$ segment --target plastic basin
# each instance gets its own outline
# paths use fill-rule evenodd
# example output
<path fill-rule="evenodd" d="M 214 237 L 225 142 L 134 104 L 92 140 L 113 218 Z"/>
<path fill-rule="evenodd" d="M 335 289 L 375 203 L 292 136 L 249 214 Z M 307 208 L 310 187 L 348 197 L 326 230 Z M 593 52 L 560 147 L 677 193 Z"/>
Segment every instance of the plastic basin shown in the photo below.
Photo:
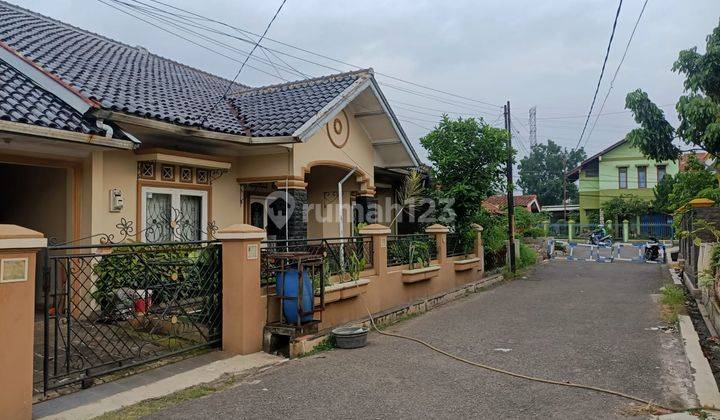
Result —
<path fill-rule="evenodd" d="M 368 329 L 364 327 L 340 327 L 332 330 L 333 335 L 335 338 L 335 344 L 337 348 L 350 349 L 363 347 L 367 345 L 367 341 Z"/>

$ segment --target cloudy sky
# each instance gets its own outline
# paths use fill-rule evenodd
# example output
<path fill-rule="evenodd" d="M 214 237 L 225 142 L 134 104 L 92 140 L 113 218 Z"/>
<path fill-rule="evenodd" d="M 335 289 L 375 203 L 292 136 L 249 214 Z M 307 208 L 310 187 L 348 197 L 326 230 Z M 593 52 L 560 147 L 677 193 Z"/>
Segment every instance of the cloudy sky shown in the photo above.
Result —
<path fill-rule="evenodd" d="M 489 122 L 502 123 L 500 104 L 510 100 L 521 156 L 528 142 L 528 109 L 536 105 L 538 141 L 554 140 L 570 148 L 576 146 L 595 89 L 617 5 L 615 0 L 557 0 L 540 2 L 536 0 L 432 1 L 413 0 L 353 1 L 288 0 L 269 33 L 270 38 L 398 78 L 465 97 L 450 96 L 377 75 L 412 141 L 421 149 L 417 140 L 433 127 L 442 112 L 483 116 Z M 697 46 L 704 51 L 705 39 L 720 19 L 720 0 L 650 0 L 603 112 L 585 147 L 589 155 L 622 138 L 634 124 L 629 114 L 623 111 L 625 93 L 636 88 L 644 89 L 674 119 L 674 104 L 682 90 L 682 78 L 670 71 L 680 49 Z M 199 47 L 95 0 L 9 0 L 27 8 L 132 45 L 142 45 L 154 53 L 230 78 L 236 73 L 243 56 L 220 45 L 211 46 L 231 59 Z M 258 54 L 259 59 L 248 62 L 256 69 L 245 68 L 238 81 L 251 85 L 271 84 L 301 78 L 281 68 L 275 69 L 266 62 L 268 58 L 282 68 L 278 56 L 295 69 L 307 75 L 326 74 L 353 68 L 265 40 L 263 44 L 278 51 L 277 56 Z M 162 0 L 177 7 L 254 32 L 262 32 L 281 0 Z M 600 108 L 644 0 L 625 0 L 596 109 Z M 251 46 L 228 36 L 207 34 L 235 48 L 247 51 Z M 323 67 L 282 55 L 281 51 L 327 66 Z M 240 35 L 226 27 L 214 26 L 219 30 Z M 209 41 L 184 33 L 207 46 Z M 114 0 L 101 0 L 121 8 Z"/>

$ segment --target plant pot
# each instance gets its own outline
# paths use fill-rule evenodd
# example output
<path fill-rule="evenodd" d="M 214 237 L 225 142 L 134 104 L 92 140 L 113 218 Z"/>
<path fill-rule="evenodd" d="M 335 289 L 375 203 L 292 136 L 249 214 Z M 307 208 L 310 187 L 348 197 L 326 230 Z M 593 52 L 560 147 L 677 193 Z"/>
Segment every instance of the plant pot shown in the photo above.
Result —
<path fill-rule="evenodd" d="M 455 272 L 471 270 L 479 266 L 480 258 L 477 257 L 473 258 L 453 261 Z"/>
<path fill-rule="evenodd" d="M 136 290 L 137 296 L 134 302 L 134 309 L 136 314 L 147 314 L 147 313 L 152 305 L 152 290 Z"/>
<path fill-rule="evenodd" d="M 402 279 L 403 283 L 410 284 L 423 281 L 426 281 L 438 276 L 440 268 L 440 266 L 436 265 L 416 269 L 402 270 Z"/>
<path fill-rule="evenodd" d="M 365 292 L 370 280 L 366 278 L 361 278 L 356 281 L 338 283 L 325 287 L 325 302 L 326 304 L 348 299 L 353 298 Z"/>

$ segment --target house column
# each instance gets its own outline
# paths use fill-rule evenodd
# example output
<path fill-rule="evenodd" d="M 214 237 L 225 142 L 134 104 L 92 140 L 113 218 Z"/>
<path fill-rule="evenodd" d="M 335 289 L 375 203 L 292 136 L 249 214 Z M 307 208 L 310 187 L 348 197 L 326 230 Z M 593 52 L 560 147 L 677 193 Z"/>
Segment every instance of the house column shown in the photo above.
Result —
<path fill-rule="evenodd" d="M 261 296 L 260 275 L 261 266 L 260 243 L 266 236 L 265 230 L 246 224 L 236 224 L 220 230 L 214 235 L 222 242 L 222 348 L 226 351 L 238 354 L 248 354 L 261 351 L 266 310 Z"/>
<path fill-rule="evenodd" d="M 287 219 L 287 238 L 286 237 L 285 220 L 274 220 L 275 223 L 282 226 L 278 233 L 278 239 L 306 239 L 307 237 L 307 224 L 308 200 L 305 182 L 293 180 L 275 182 L 281 196 L 280 198 L 287 196 L 286 212 L 288 212 Z"/>
<path fill-rule="evenodd" d="M 475 255 L 480 260 L 479 265 L 479 272 L 481 278 L 484 274 L 484 246 L 482 238 L 483 227 L 481 225 L 473 223 L 471 226 L 476 232 Z"/>
<path fill-rule="evenodd" d="M 0 360 L 0 411 L 3 417 L 11 419 L 32 419 L 33 379 L 34 309 L 36 256 L 39 250 L 47 246 L 47 241 L 41 233 L 15 225 L 0 225 L 0 340 L 3 344 Z"/>

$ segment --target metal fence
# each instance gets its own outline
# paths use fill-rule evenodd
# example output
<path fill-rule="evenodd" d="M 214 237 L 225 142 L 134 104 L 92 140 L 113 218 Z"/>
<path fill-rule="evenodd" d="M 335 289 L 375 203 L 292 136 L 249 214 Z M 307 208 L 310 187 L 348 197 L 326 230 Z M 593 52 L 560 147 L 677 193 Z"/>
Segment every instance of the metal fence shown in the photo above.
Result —
<path fill-rule="evenodd" d="M 462 235 L 455 233 L 449 233 L 446 237 L 446 254 L 448 257 L 453 256 L 465 255 L 465 244 Z"/>
<path fill-rule="evenodd" d="M 662 240 L 666 240 L 673 239 L 675 234 L 674 229 L 671 223 L 628 223 L 628 230 L 629 239 L 635 239 L 639 240 L 653 237 Z M 570 226 L 573 226 L 573 238 L 579 240 L 586 239 L 590 233 L 598 229 L 599 224 L 584 224 L 576 223 L 571 225 L 566 223 L 553 223 L 548 226 L 548 236 L 567 240 Z M 621 240 L 623 236 L 623 223 L 613 223 L 605 226 L 609 234 L 613 235 L 616 241 Z M 544 228 L 541 224 L 540 228 Z"/>
<path fill-rule="evenodd" d="M 347 237 L 343 238 L 303 239 L 263 241 L 262 245 L 261 268 L 261 283 L 264 287 L 275 283 L 276 275 L 281 266 L 286 266 L 299 257 L 309 259 L 316 256 L 323 256 L 323 262 L 322 268 L 327 278 L 331 276 L 349 272 L 353 263 L 361 262 L 365 270 L 373 267 L 373 243 L 371 237 Z"/>
<path fill-rule="evenodd" d="M 428 264 L 433 260 L 437 259 L 437 244 L 434 236 L 422 234 L 411 234 L 407 235 L 389 235 L 387 241 L 387 267 L 409 264 L 420 264 L 418 265 Z"/>
<path fill-rule="evenodd" d="M 501 271 L 506 264 L 507 252 L 507 247 L 503 246 L 503 247 L 496 251 L 490 251 L 486 250 L 484 253 L 484 268 L 486 273 L 491 273 Z"/>
<path fill-rule="evenodd" d="M 44 392 L 80 382 L 84 385 L 96 377 L 200 348 L 221 345 L 222 289 L 221 246 L 213 241 L 190 242 L 111 244 L 49 247 L 44 259 L 44 321 L 41 366 L 36 366 Z"/>

